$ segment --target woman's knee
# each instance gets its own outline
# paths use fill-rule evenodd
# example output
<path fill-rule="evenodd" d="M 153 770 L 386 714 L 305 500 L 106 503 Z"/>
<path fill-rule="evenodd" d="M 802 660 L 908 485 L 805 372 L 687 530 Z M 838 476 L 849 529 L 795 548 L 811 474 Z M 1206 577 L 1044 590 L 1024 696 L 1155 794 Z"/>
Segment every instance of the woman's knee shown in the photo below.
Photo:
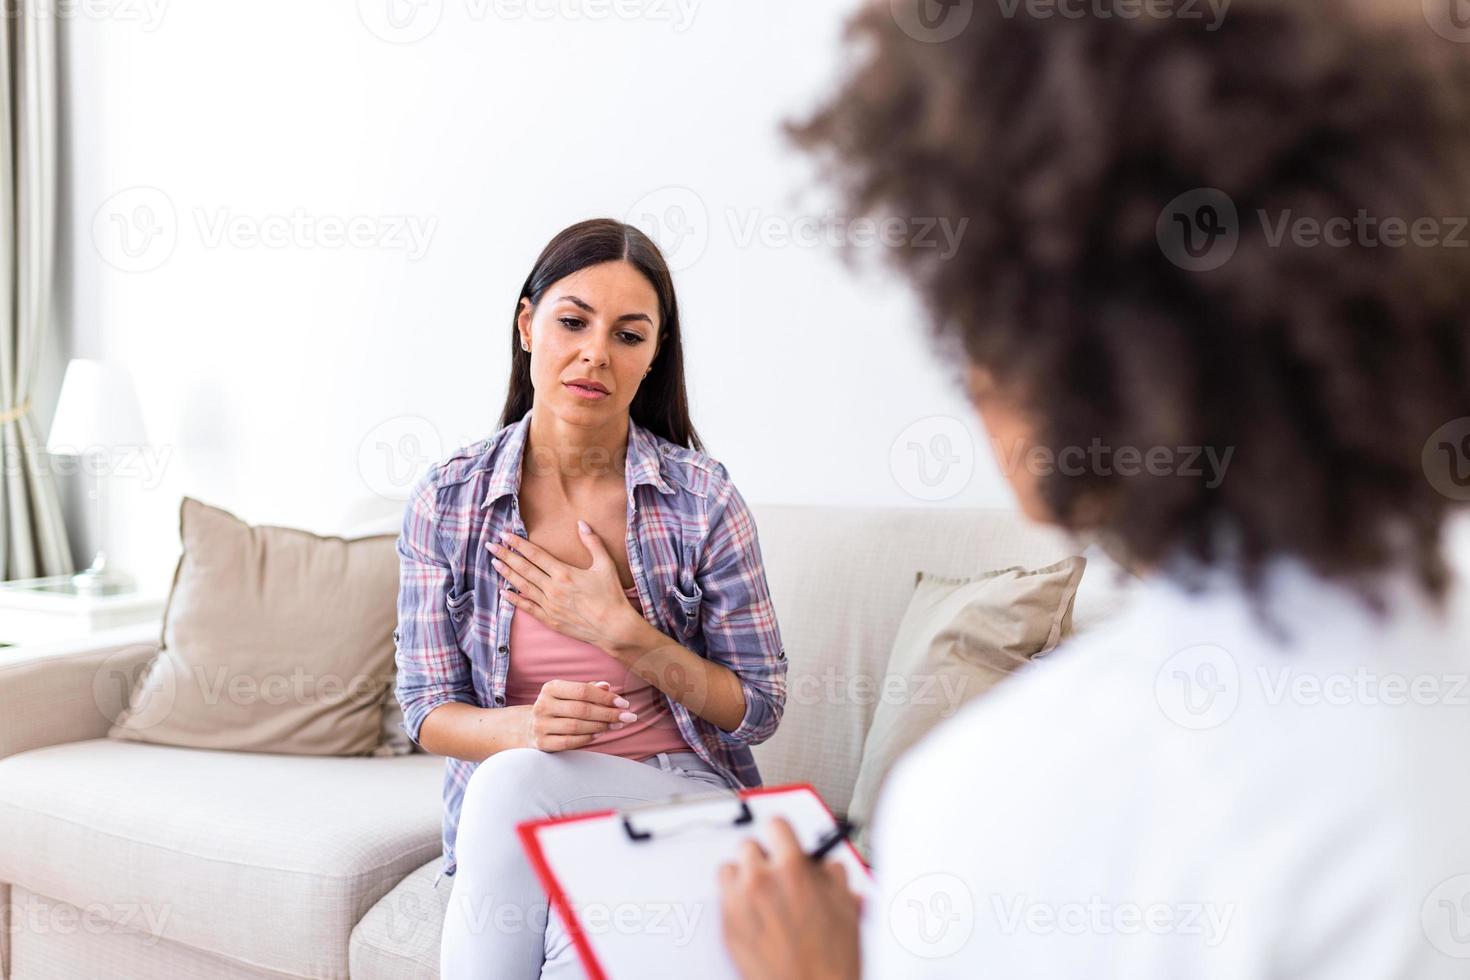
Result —
<path fill-rule="evenodd" d="M 529 748 L 517 748 L 502 751 L 488 757 L 477 766 L 466 786 L 461 811 L 461 828 L 467 816 L 478 823 L 512 824 L 541 815 L 546 811 L 546 801 L 538 789 L 544 785 L 551 754 Z"/>

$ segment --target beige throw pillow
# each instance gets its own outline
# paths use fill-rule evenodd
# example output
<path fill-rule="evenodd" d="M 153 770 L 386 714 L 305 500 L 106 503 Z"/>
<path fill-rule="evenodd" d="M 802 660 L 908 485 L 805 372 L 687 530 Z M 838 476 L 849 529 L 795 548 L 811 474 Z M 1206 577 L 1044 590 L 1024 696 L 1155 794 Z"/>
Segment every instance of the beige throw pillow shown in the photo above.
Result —
<path fill-rule="evenodd" d="M 396 695 L 395 684 L 391 683 L 384 697 L 380 744 L 374 752 L 374 756 L 387 757 L 426 752 L 408 737 L 404 728 L 404 716 Z"/>
<path fill-rule="evenodd" d="M 866 741 L 848 815 L 860 825 L 854 843 L 868 857 L 870 820 L 883 782 L 897 759 L 939 723 L 1031 659 L 1052 650 L 1070 630 L 1073 604 L 1086 562 L 1082 557 L 1073 557 L 1033 571 L 1009 568 L 970 578 L 941 577 L 921 572 L 916 577 L 916 588 L 897 631 L 880 699 Z"/>
<path fill-rule="evenodd" d="M 398 565 L 393 534 L 348 540 L 287 528 L 250 525 L 223 510 L 185 496 L 180 513 L 182 551 L 165 611 L 162 648 L 134 685 L 129 704 L 107 733 L 113 738 L 199 748 L 312 755 L 362 755 L 374 753 L 382 738 L 384 696 L 393 679 Z"/>

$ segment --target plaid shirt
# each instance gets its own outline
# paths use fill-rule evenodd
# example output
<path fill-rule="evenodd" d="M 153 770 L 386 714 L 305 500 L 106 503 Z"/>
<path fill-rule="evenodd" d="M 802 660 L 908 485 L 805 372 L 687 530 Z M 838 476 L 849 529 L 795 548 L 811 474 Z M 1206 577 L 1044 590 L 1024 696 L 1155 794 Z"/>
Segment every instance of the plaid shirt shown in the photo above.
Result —
<path fill-rule="evenodd" d="M 657 436 L 630 420 L 625 471 L 628 503 L 627 555 L 643 609 L 653 625 L 689 649 L 732 670 L 741 680 L 747 712 L 737 729 L 728 733 L 691 713 L 684 704 L 668 699 L 680 732 L 690 748 L 735 786 L 757 787 L 761 780 L 749 746 L 770 738 L 779 723 L 785 703 L 787 662 L 768 589 L 753 518 L 722 463 Z M 503 529 L 528 538 L 517 500 L 530 411 L 521 420 L 435 465 L 414 487 L 396 546 L 401 563 L 396 645 L 397 697 L 404 711 L 404 732 L 417 743 L 423 719 L 435 708 L 451 700 L 489 709 L 505 705 L 511 619 L 516 609 L 501 593 L 502 580 L 486 547 Z M 449 757 L 444 777 L 443 874 L 455 874 L 454 841 L 464 790 L 478 763 Z"/>

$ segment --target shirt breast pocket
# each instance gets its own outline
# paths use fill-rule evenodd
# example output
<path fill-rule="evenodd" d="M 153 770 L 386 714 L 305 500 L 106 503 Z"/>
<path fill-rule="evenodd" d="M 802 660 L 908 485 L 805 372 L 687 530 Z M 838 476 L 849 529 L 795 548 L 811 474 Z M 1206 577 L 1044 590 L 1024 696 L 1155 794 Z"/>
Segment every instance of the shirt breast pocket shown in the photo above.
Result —
<path fill-rule="evenodd" d="M 689 639 L 699 634 L 703 600 L 703 589 L 691 578 L 686 581 L 677 581 L 669 586 L 669 595 L 672 600 L 675 625 L 679 632 L 681 639 Z"/>
<path fill-rule="evenodd" d="M 475 611 L 475 588 L 467 588 L 457 592 L 452 589 L 446 592 L 445 601 L 447 612 L 461 650 L 468 654 L 472 653 L 474 615 Z"/>

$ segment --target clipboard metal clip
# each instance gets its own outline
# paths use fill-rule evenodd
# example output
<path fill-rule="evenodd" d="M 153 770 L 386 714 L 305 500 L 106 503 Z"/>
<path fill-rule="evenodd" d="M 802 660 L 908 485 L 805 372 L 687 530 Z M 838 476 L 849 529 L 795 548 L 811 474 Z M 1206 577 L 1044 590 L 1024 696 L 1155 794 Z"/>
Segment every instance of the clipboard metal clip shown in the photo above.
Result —
<path fill-rule="evenodd" d="M 620 815 L 626 835 L 634 842 L 645 842 L 657 835 L 666 836 L 693 829 L 733 827 L 753 823 L 753 815 L 746 800 L 732 792 L 718 791 L 704 794 L 676 795 L 668 801 L 641 805 L 623 810 Z"/>

